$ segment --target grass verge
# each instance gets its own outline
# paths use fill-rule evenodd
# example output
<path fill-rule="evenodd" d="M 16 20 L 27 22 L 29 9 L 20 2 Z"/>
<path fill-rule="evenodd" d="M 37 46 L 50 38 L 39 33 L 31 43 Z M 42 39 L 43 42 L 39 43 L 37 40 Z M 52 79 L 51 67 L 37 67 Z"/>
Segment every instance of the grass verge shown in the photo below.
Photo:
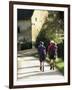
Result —
<path fill-rule="evenodd" d="M 60 72 L 64 75 L 64 60 L 63 62 L 62 58 L 57 58 L 55 64 L 56 62 L 56 68 L 58 68 Z"/>

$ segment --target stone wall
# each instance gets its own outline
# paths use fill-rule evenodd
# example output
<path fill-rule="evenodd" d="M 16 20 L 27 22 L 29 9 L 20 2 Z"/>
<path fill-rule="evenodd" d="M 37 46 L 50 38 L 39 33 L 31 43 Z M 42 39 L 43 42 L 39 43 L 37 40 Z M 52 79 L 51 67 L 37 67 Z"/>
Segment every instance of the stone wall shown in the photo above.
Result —
<path fill-rule="evenodd" d="M 48 17 L 48 11 L 46 10 L 34 10 L 34 11 L 33 15 L 31 19 L 33 20 L 31 20 L 32 22 L 32 42 L 35 42 L 36 41 L 36 37 L 37 37 L 42 27 L 42 26 L 45 22 L 45 21 Z"/>

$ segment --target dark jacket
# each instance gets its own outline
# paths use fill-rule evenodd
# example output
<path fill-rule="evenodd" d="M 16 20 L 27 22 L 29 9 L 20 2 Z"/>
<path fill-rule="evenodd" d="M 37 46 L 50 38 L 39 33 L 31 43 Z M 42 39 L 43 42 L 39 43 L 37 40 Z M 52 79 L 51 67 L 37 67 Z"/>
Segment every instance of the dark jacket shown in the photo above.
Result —
<path fill-rule="evenodd" d="M 40 58 L 41 59 L 45 59 L 46 53 L 46 49 L 44 45 L 40 45 L 38 46 L 38 50 Z"/>

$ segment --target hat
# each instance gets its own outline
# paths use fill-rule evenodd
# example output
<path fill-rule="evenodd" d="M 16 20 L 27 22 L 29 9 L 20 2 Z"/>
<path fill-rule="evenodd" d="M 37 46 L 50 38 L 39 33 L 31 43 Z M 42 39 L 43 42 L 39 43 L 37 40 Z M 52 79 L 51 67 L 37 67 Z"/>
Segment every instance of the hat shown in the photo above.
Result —
<path fill-rule="evenodd" d="M 44 45 L 44 42 L 40 41 L 40 44 L 43 45 Z"/>
<path fill-rule="evenodd" d="M 51 42 L 51 43 L 55 43 L 52 39 Z"/>

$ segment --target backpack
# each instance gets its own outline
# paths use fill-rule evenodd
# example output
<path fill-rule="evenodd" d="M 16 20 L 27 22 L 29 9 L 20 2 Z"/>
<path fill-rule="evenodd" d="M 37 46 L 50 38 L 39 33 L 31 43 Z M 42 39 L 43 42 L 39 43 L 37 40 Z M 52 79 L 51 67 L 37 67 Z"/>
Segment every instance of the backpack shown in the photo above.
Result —
<path fill-rule="evenodd" d="M 56 46 L 54 45 L 49 45 L 48 50 L 49 54 L 51 55 L 55 55 L 56 51 Z"/>
<path fill-rule="evenodd" d="M 39 53 L 42 55 L 46 55 L 46 48 L 43 46 L 39 46 L 38 49 Z"/>

